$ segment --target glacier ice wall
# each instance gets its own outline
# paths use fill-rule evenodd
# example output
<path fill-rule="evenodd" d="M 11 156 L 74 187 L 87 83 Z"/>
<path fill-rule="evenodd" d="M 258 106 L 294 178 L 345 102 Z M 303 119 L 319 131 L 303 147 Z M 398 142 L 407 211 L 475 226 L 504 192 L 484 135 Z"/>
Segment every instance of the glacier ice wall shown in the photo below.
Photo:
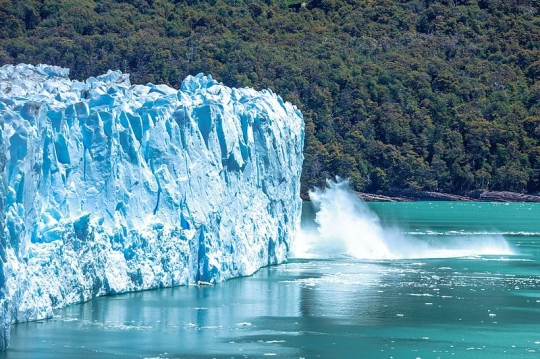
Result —
<path fill-rule="evenodd" d="M 300 111 L 271 92 L 229 88 L 204 75 L 186 78 L 179 91 L 164 85 L 130 85 L 129 76 L 116 71 L 81 82 L 68 79 L 69 70 L 53 66 L 5 65 L 0 70 L 0 205 L 3 210 L 0 215 L 0 348 L 6 348 L 11 323 L 50 317 L 53 309 L 103 295 L 199 282 L 216 282 L 253 273 L 260 267 L 284 261 L 300 217 L 299 181 L 303 157 L 304 125 Z"/>

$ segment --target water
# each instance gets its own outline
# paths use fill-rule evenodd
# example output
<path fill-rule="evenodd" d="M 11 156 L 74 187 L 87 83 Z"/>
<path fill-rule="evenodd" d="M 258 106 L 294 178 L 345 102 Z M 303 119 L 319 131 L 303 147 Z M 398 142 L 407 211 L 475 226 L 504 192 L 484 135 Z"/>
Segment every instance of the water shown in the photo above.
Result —
<path fill-rule="evenodd" d="M 371 203 L 368 207 L 351 199 L 344 188 L 339 188 L 341 200 L 332 204 L 333 196 L 320 200 L 319 207 L 334 208 L 315 221 L 315 212 L 306 204 L 303 221 L 303 235 L 295 247 L 297 257 L 282 265 L 265 268 L 252 277 L 231 280 L 213 287 L 181 287 L 102 298 L 56 311 L 54 320 L 13 325 L 11 347 L 1 358 L 235 358 L 276 356 L 282 358 L 476 358 L 540 357 L 540 204 L 457 203 L 453 202 Z M 379 243 L 365 243 L 366 236 Z"/>

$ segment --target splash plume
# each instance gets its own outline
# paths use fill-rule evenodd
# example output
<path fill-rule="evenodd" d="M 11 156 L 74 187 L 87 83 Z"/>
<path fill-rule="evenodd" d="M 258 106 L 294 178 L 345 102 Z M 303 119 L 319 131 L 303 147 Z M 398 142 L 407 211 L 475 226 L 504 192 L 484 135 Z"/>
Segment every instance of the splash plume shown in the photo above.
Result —
<path fill-rule="evenodd" d="M 327 180 L 327 188 L 317 188 L 309 193 L 312 204 L 316 212 L 315 225 L 310 228 L 304 228 L 296 240 L 292 249 L 293 256 L 303 258 L 322 258 L 349 257 L 361 259 L 396 259 L 419 258 L 442 258 L 487 255 L 513 255 L 514 251 L 506 240 L 500 235 L 466 236 L 439 236 L 434 240 L 419 239 L 409 235 L 405 235 L 399 228 L 385 228 L 376 214 L 350 189 L 348 180 L 337 178 L 336 181 Z"/>

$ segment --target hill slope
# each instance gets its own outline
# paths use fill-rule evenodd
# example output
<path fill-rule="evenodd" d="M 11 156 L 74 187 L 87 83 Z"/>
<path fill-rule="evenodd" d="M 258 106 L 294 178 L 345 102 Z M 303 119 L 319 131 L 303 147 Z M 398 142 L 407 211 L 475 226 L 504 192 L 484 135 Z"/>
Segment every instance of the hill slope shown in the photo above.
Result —
<path fill-rule="evenodd" d="M 72 68 L 71 76 L 80 79 L 112 68 L 129 72 L 134 83 L 167 83 L 177 87 L 186 74 L 209 73 L 229 86 L 270 88 L 301 108 L 306 120 L 306 150 L 302 183 L 304 191 L 335 175 L 350 177 L 354 189 L 371 192 L 393 188 L 450 192 L 484 189 L 529 192 L 540 192 L 540 2 L 536 0 L 356 0 L 277 1 L 273 0 L 183 0 L 67 0 L 60 2 L 49 0 L 0 0 L 0 63 L 47 63 Z"/>

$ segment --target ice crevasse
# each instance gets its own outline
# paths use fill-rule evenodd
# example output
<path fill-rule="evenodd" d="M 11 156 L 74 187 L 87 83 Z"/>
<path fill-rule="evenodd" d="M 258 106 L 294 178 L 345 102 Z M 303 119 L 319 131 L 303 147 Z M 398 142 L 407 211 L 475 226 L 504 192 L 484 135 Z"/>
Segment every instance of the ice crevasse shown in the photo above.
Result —
<path fill-rule="evenodd" d="M 69 79 L 69 70 L 53 66 L 20 64 L 0 67 L 0 263 L 0 349 L 8 346 L 11 323 L 50 317 L 53 309 L 103 295 L 199 282 L 218 282 L 234 277 L 253 274 L 260 267 L 284 261 L 301 218 L 300 177 L 303 159 L 304 125 L 300 111 L 270 91 L 229 88 L 207 76 L 187 76 L 179 91 L 165 85 L 131 85 L 128 75 L 115 71 L 81 82 Z"/>

